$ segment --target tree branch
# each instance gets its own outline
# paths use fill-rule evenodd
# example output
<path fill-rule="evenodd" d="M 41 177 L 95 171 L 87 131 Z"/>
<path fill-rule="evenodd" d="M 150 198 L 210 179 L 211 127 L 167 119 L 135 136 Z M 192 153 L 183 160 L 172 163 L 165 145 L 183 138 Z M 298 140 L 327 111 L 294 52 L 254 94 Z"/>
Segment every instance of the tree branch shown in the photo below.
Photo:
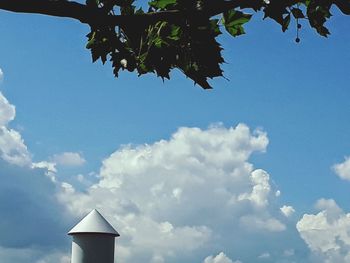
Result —
<path fill-rule="evenodd" d="M 196 16 L 214 16 L 219 14 L 228 9 L 236 8 L 241 5 L 241 1 L 234 0 L 230 1 L 223 1 L 218 5 L 208 11 L 202 11 L 200 10 L 189 13 L 177 10 L 172 10 L 155 12 L 136 15 L 109 15 L 99 8 L 90 7 L 86 5 L 71 1 L 61 0 L 0 0 L 0 9 L 1 9 L 13 12 L 24 13 L 40 14 L 58 17 L 64 17 L 78 20 L 83 23 L 91 25 L 102 25 L 100 24 L 125 26 L 131 23 L 138 24 L 145 24 L 152 23 L 156 21 L 165 21 L 174 22 Z M 254 2 L 261 2 L 261 0 L 247 0 L 246 6 Z"/>
<path fill-rule="evenodd" d="M 96 10 L 93 10 L 85 5 L 75 2 L 66 1 L 58 0 L 0 0 L 0 9 L 14 12 L 25 13 L 31 13 L 40 14 L 59 17 L 64 17 L 76 19 L 84 23 L 88 23 L 96 14 Z"/>
<path fill-rule="evenodd" d="M 177 22 L 185 19 L 189 19 L 199 17 L 212 17 L 222 13 L 230 9 L 238 8 L 242 9 L 251 8 L 258 11 L 264 4 L 264 0 L 222 0 L 220 1 L 216 0 L 215 4 L 203 10 L 191 10 L 191 12 L 186 12 L 178 10 L 171 10 L 132 15 L 110 15 L 105 13 L 102 9 L 88 6 L 77 2 L 64 0 L 0 0 L 0 9 L 1 9 L 13 12 L 24 13 L 40 14 L 58 17 L 64 17 L 78 20 L 83 23 L 93 26 L 94 25 L 127 26 L 131 24 L 147 25 L 159 21 Z M 345 14 L 350 14 L 350 6 L 348 0 L 334 0 L 334 4 Z M 287 0 L 286 3 L 291 4 L 298 2 L 297 0 Z"/>
<path fill-rule="evenodd" d="M 349 15 L 350 15 L 350 3 L 349 1 L 341 0 L 335 0 L 334 2 L 335 4 L 344 14 Z"/>

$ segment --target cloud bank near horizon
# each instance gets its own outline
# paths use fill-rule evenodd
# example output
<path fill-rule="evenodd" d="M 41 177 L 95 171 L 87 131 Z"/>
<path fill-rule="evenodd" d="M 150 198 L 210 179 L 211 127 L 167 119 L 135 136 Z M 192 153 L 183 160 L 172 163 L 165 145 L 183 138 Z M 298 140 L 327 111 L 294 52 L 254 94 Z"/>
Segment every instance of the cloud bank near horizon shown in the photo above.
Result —
<path fill-rule="evenodd" d="M 122 147 L 103 160 L 97 182 L 82 191 L 78 190 L 74 186 L 59 180 L 59 166 L 81 166 L 86 161 L 79 153 L 65 152 L 45 161 L 33 163 L 31 155 L 20 133 L 7 125 L 15 118 L 15 108 L 0 92 L 0 173 L 2 181 L 0 185 L 0 206 L 5 212 L 0 219 L 0 256 L 3 262 L 68 263 L 69 259 L 70 240 L 66 236 L 66 232 L 78 219 L 94 208 L 98 208 L 123 236 L 118 242 L 116 257 L 120 262 L 149 262 L 153 263 L 174 262 L 237 263 L 270 260 L 277 262 L 350 262 L 350 239 L 347 235 L 350 231 L 349 214 L 345 212 L 331 199 L 321 199 L 316 203 L 317 214 L 304 214 L 298 222 L 293 220 L 295 211 L 293 206 L 280 203 L 280 190 L 276 188 L 268 171 L 255 167 L 250 159 L 252 155 L 266 152 L 269 141 L 266 133 L 261 130 L 252 130 L 245 124 L 227 128 L 221 125 L 212 126 L 207 129 L 181 127 L 169 139 L 143 145 Z M 14 235 L 9 229 L 18 228 L 19 224 L 22 235 Z M 22 218 L 26 218 L 26 224 L 21 224 Z"/>

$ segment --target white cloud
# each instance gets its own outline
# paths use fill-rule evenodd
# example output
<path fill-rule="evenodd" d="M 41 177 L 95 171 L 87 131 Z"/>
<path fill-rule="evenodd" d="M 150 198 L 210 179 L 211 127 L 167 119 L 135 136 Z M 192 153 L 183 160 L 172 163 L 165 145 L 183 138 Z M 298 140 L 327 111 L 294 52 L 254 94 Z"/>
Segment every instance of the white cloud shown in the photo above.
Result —
<path fill-rule="evenodd" d="M 37 251 L 33 251 L 32 249 L 28 248 L 9 248 L 0 246 L 0 254 L 1 262 L 4 263 L 14 263 L 12 262 L 24 263 L 29 261 L 36 257 L 37 257 Z"/>
<path fill-rule="evenodd" d="M 348 180 L 350 181 L 350 157 L 345 157 L 345 158 L 344 162 L 333 165 L 333 167 L 332 167 L 334 171 L 341 179 Z"/>
<path fill-rule="evenodd" d="M 4 74 L 1 68 L 0 69 L 0 82 L 3 80 Z"/>
<path fill-rule="evenodd" d="M 243 200 L 247 199 L 251 201 L 258 206 L 265 207 L 268 203 L 268 198 L 270 191 L 271 188 L 269 182 L 269 177 L 268 173 L 263 170 L 260 169 L 253 171 L 250 176 L 250 179 L 252 183 L 253 187 L 251 193 L 246 193 L 239 195 L 238 199 Z"/>
<path fill-rule="evenodd" d="M 120 262 L 136 262 L 140 260 L 159 262 L 175 262 L 175 255 L 184 257 L 193 255 L 200 250 L 211 246 L 214 239 L 233 237 L 224 242 L 222 249 L 232 249 L 232 239 L 239 240 L 243 236 L 256 240 L 259 235 L 278 234 L 286 229 L 285 225 L 275 217 L 279 212 L 279 206 L 271 206 L 276 197 L 270 183 L 270 177 L 266 171 L 254 168 L 248 161 L 252 153 L 265 151 L 268 143 L 267 135 L 261 131 L 251 132 L 246 125 L 241 124 L 233 128 L 227 128 L 220 126 L 213 126 L 206 130 L 195 128 L 181 128 L 168 140 L 162 140 L 150 145 L 125 146 L 104 160 L 99 174 L 99 181 L 83 192 L 76 191 L 73 187 L 65 187 L 65 191 L 59 195 L 60 200 L 74 213 L 82 216 L 94 208 L 99 209 L 123 236 L 117 247 L 124 252 L 117 255 Z M 242 224 L 247 227 L 240 228 Z"/>
<path fill-rule="evenodd" d="M 59 251 L 50 251 L 52 250 L 44 251 L 37 248 L 6 248 L 0 246 L 0 253 L 1 263 L 14 263 L 12 262 L 21 263 L 26 263 L 30 262 L 37 263 L 70 263 L 70 256 L 66 254 Z"/>
<path fill-rule="evenodd" d="M 30 154 L 20 134 L 16 131 L 12 129 L 9 129 L 5 127 L 0 127 L 0 157 L 4 160 L 12 164 L 23 166 L 31 166 L 31 159 Z"/>
<path fill-rule="evenodd" d="M 14 262 L 21 263 L 33 262 L 38 263 L 64 263 L 68 262 L 67 257 L 61 250 L 63 249 L 66 237 L 61 233 L 65 233 L 68 228 L 67 223 L 66 211 L 64 206 L 58 202 L 56 195 L 61 189 L 60 185 L 54 179 L 53 173 L 56 172 L 54 164 L 45 162 L 32 163 L 31 156 L 19 132 L 8 127 L 9 122 L 15 118 L 15 107 L 9 103 L 7 99 L 0 92 L 0 174 L 1 178 L 0 189 L 0 205 L 1 209 L 0 228 L 0 258 L 1 263 L 10 263 Z M 16 234 L 12 231 L 16 228 Z"/>
<path fill-rule="evenodd" d="M 266 252 L 263 253 L 257 257 L 260 259 L 265 259 L 263 260 L 268 259 L 271 257 L 270 253 Z"/>
<path fill-rule="evenodd" d="M 234 262 L 222 252 L 221 252 L 216 256 L 210 256 L 206 257 L 203 263 L 241 263 L 241 261 L 234 261 Z"/>
<path fill-rule="evenodd" d="M 28 150 L 19 132 L 16 131 L 7 127 L 7 124 L 15 118 L 15 107 L 8 102 L 8 101 L 0 91 L 0 157 L 4 160 L 12 164 L 23 166 L 30 166 L 31 162 L 31 158 Z"/>
<path fill-rule="evenodd" d="M 280 209 L 280 210 L 284 216 L 289 217 L 293 214 L 294 214 L 295 210 L 292 206 L 283 205 Z"/>
<path fill-rule="evenodd" d="M 301 236 L 314 254 L 318 259 L 319 262 L 331 263 L 334 262 L 341 263 L 350 262 L 350 213 L 346 213 L 338 206 L 334 200 L 330 199 L 320 199 L 316 205 L 316 209 L 322 210 L 316 214 L 304 214 L 297 224 L 296 226 Z"/>
<path fill-rule="evenodd" d="M 82 166 L 86 161 L 79 153 L 75 152 L 65 152 L 63 153 L 54 155 L 52 158 L 52 161 L 58 165 L 61 166 L 71 167 Z"/>
<path fill-rule="evenodd" d="M 49 162 L 45 161 L 40 161 L 42 162 L 32 163 L 32 167 L 35 168 L 39 168 L 46 169 L 50 172 L 55 173 L 57 172 L 56 165 L 56 163 Z"/>
<path fill-rule="evenodd" d="M 160 255 L 155 254 L 155 256 L 154 254 L 151 260 L 151 263 L 164 263 L 165 261 L 164 257 Z"/>
<path fill-rule="evenodd" d="M 322 198 L 317 201 L 315 205 L 315 208 L 321 211 L 326 211 L 327 217 L 330 221 L 333 221 L 339 218 L 339 217 L 343 212 L 342 210 L 336 203 L 333 199 L 324 199 Z"/>
<path fill-rule="evenodd" d="M 286 226 L 281 222 L 278 220 L 274 218 L 260 218 L 254 215 L 249 215 L 245 216 L 242 216 L 240 220 L 242 225 L 248 229 L 253 229 L 269 231 L 274 232 L 280 232 L 286 230 Z"/>
<path fill-rule="evenodd" d="M 33 235 L 38 232 L 33 226 L 19 238 L 11 240 L 2 230 L 1 246 L 5 240 L 13 243 L 5 245 L 16 250 L 21 242 L 21 247 L 41 247 L 43 251 L 24 250 L 20 252 L 34 253 L 27 257 L 32 262 L 39 263 L 66 262 L 69 258 L 57 248 L 56 252 L 46 252 L 48 244 L 61 244 L 62 235 L 69 227 L 64 227 L 66 216 L 64 208 L 70 211 L 69 218 L 82 216 L 94 208 L 98 208 L 122 235 L 117 247 L 118 261 L 126 263 L 144 261 L 157 263 L 170 262 L 177 262 L 181 256 L 185 259 L 196 254 L 201 255 L 219 239 L 222 243 L 222 249 L 231 249 L 233 240 L 238 244 L 242 236 L 253 241 L 258 240 L 259 235 L 267 237 L 272 231 L 274 235 L 286 229 L 285 225 L 274 217 L 280 209 L 275 205 L 275 190 L 271 187 L 269 174 L 261 169 L 255 169 L 249 158 L 253 153 L 266 151 L 268 143 L 267 135 L 259 130 L 253 132 L 244 123 L 229 129 L 221 126 L 213 126 L 206 130 L 195 128 L 181 128 L 168 140 L 161 140 L 151 145 L 125 146 L 104 160 L 99 175 L 97 184 L 89 183 L 89 187 L 81 192 L 66 182 L 60 182 L 55 178 L 56 166 L 78 166 L 84 164 L 85 160 L 79 153 L 67 152 L 53 156 L 50 161 L 32 163 L 29 153 L 19 133 L 3 125 L 0 137 L 0 155 L 6 162 L 21 165 L 21 177 L 16 177 L 17 173 L 6 173 L 8 184 L 14 180 L 19 184 L 0 185 L 7 196 L 3 200 L 11 199 L 17 192 L 24 198 L 23 204 L 29 205 L 24 215 L 21 208 L 17 206 L 19 215 L 10 210 L 12 214 L 4 214 L 0 220 L 15 224 L 16 220 L 25 216 L 31 223 L 46 222 L 40 225 L 42 234 L 54 230 L 52 240 Z M 10 110 L 3 122 L 6 126 L 15 116 L 15 108 L 3 99 L 2 107 Z M 216 256 L 210 256 L 205 260 L 211 260 L 216 263 L 231 263 L 231 260 L 221 253 Z M 13 255 L 9 262 L 22 262 Z M 239 229 L 239 223 L 243 223 L 247 228 Z M 41 214 L 34 213 L 32 209 L 39 209 Z M 2 171 L 9 168 L 3 163 Z M 77 180 L 85 181 L 80 175 Z M 12 253 L 6 250 L 7 256 Z M 59 222 L 54 220 L 59 217 Z"/>
<path fill-rule="evenodd" d="M 63 253 L 59 251 L 55 251 L 53 252 L 45 255 L 38 259 L 35 263 L 70 263 L 71 261 L 71 256 L 68 254 Z"/>
<path fill-rule="evenodd" d="M 9 102 L 4 95 L 0 92 L 0 127 L 2 126 L 6 126 L 7 124 L 15 118 L 15 107 L 9 103 Z"/>

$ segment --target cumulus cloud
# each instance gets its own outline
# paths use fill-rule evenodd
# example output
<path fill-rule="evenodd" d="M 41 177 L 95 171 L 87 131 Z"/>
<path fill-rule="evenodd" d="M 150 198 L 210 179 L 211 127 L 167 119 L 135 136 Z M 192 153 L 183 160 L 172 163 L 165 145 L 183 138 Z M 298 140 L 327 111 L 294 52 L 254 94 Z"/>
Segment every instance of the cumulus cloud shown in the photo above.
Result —
<path fill-rule="evenodd" d="M 241 263 L 241 261 L 237 260 L 238 261 L 233 261 L 222 252 L 221 252 L 216 256 L 210 256 L 206 257 L 203 263 Z"/>
<path fill-rule="evenodd" d="M 12 129 L 9 129 L 5 127 L 0 127 L 0 154 L 1 158 L 9 163 L 21 166 L 30 166 L 31 162 L 31 158 L 28 150 L 20 134 L 16 131 Z"/>
<path fill-rule="evenodd" d="M 0 246 L 7 248 L 41 247 L 52 248 L 62 248 L 65 242 L 65 237 L 61 235 L 67 230 L 67 221 L 64 216 L 65 212 L 64 206 L 60 204 L 55 196 L 60 189 L 46 174 L 46 170 L 35 168 L 14 166 L 0 159 L 1 182 L 0 187 L 0 207 L 1 211 L 0 228 Z"/>
<path fill-rule="evenodd" d="M 247 199 L 251 201 L 256 205 L 262 207 L 267 205 L 268 203 L 268 198 L 271 188 L 269 182 L 269 174 L 263 170 L 259 169 L 254 171 L 250 174 L 250 179 L 253 185 L 253 187 L 251 193 L 245 193 L 238 196 L 239 200 L 242 200 Z"/>
<path fill-rule="evenodd" d="M 0 246 L 0 253 L 1 263 L 14 263 L 12 262 L 21 263 L 26 263 L 30 262 L 37 263 L 70 263 L 70 256 L 66 254 L 59 251 L 52 250 L 46 251 L 39 248 L 8 248 Z"/>
<path fill-rule="evenodd" d="M 2 262 L 7 263 L 19 262 L 22 263 L 28 262 L 28 260 L 32 260 L 33 258 L 37 257 L 37 252 L 29 248 L 8 248 L 0 246 L 0 257 Z"/>
<path fill-rule="evenodd" d="M 350 157 L 345 157 L 345 158 L 344 162 L 336 164 L 332 167 L 334 171 L 341 179 L 348 180 L 350 181 Z"/>
<path fill-rule="evenodd" d="M 284 216 L 289 217 L 293 214 L 294 214 L 295 210 L 292 206 L 283 205 L 280 209 L 280 210 Z"/>
<path fill-rule="evenodd" d="M 16 111 L 15 106 L 11 104 L 0 91 L 0 157 L 7 162 L 16 165 L 21 166 L 25 166 L 35 168 L 46 168 L 50 172 L 57 172 L 56 165 L 63 166 L 70 166 L 70 167 L 83 165 L 86 161 L 79 153 L 71 152 L 66 152 L 59 154 L 53 156 L 51 162 L 45 161 L 32 163 L 31 155 L 20 133 L 17 131 L 8 127 L 9 123 L 14 119 L 16 115 Z"/>
<path fill-rule="evenodd" d="M 60 200 L 73 212 L 82 216 L 94 208 L 98 209 L 115 225 L 122 236 L 118 248 L 123 253 L 118 253 L 119 260 L 125 262 L 136 262 L 142 259 L 151 262 L 177 262 L 180 256 L 187 257 L 202 249 L 212 246 L 213 239 L 223 238 L 223 248 L 231 249 L 233 240 L 239 241 L 238 232 L 243 231 L 242 235 L 251 236 L 253 241 L 260 235 L 276 234 L 285 230 L 286 226 L 275 216 L 279 214 L 279 207 L 270 206 L 270 199 L 276 199 L 275 192 L 270 184 L 270 176 L 265 170 L 255 168 L 248 161 L 253 153 L 265 151 L 268 144 L 267 134 L 259 130 L 253 132 L 243 123 L 236 127 L 226 128 L 222 126 L 213 126 L 204 131 L 198 128 L 181 128 L 171 136 L 170 140 L 162 140 L 149 145 L 125 146 L 113 153 L 103 161 L 99 174 L 99 181 L 82 193 L 67 184 L 64 192 L 59 195 Z M 241 229 L 241 225 L 247 226 Z"/>
<path fill-rule="evenodd" d="M 0 126 L 4 126 L 8 124 L 8 122 L 12 121 L 14 119 L 15 115 L 15 107 L 9 103 L 9 102 L 4 95 L 0 92 Z"/>
<path fill-rule="evenodd" d="M 149 145 L 125 146 L 116 151 L 103 161 L 97 180 L 86 185 L 86 189 L 78 190 L 73 186 L 56 178 L 55 174 L 60 166 L 78 166 L 84 164 L 85 160 L 79 153 L 67 152 L 53 156 L 49 161 L 32 163 L 30 155 L 19 132 L 9 129 L 8 124 L 15 116 L 15 109 L 2 95 L 0 107 L 4 112 L 0 136 L 0 171 L 5 174 L 4 183 L 0 185 L 0 207 L 5 211 L 0 220 L 0 253 L 6 254 L 9 262 L 62 263 L 69 262 L 65 250 L 68 241 L 65 234 L 72 224 L 73 217 L 77 220 L 94 208 L 99 209 L 121 234 L 122 238 L 118 242 L 116 255 L 119 262 L 135 262 L 170 263 L 192 259 L 204 258 L 208 250 L 217 251 L 218 243 L 222 251 L 232 251 L 232 243 L 237 251 L 243 248 L 251 250 L 252 242 L 256 242 L 262 250 L 251 256 L 255 260 L 262 251 L 271 251 L 271 246 L 282 255 L 286 248 L 274 239 L 286 229 L 276 201 L 276 190 L 270 184 L 270 175 L 264 170 L 255 168 L 249 160 L 252 154 L 266 151 L 268 140 L 266 133 L 260 130 L 252 131 L 244 124 L 228 128 L 218 125 L 205 129 L 180 127 L 168 140 L 161 140 Z M 224 253 L 207 257 L 205 263 L 233 263 Z M 23 235 L 14 235 L 9 231 L 19 224 L 19 232 Z M 269 236 L 270 245 L 258 241 Z M 22 218 L 26 218 L 27 225 L 19 223 Z M 79 176 L 77 180 L 84 181 L 84 177 Z M 28 260 L 22 262 L 21 255 Z M 242 237 L 247 241 L 241 243 Z"/>
<path fill-rule="evenodd" d="M 34 262 L 37 263 L 69 263 L 71 262 L 71 258 L 69 254 L 63 253 L 60 251 L 51 251 L 53 252 L 44 255 Z"/>
<path fill-rule="evenodd" d="M 62 263 L 69 262 L 66 255 L 62 252 L 67 245 L 65 235 L 61 235 L 68 229 L 69 218 L 66 209 L 57 199 L 56 194 L 62 190 L 61 185 L 54 180 L 53 174 L 56 170 L 54 164 L 45 162 L 32 163 L 31 156 L 19 132 L 9 128 L 7 124 L 15 118 L 15 107 L 9 103 L 2 93 L 0 93 L 0 175 L 1 179 L 0 188 L 0 207 L 1 211 L 0 226 L 0 257 L 2 263 L 10 263 L 14 262 L 21 263 L 33 262 L 38 263 Z"/>
<path fill-rule="evenodd" d="M 38 168 L 47 169 L 48 172 L 56 173 L 57 171 L 56 167 L 56 163 L 44 161 L 40 161 L 42 162 L 37 162 L 32 164 L 32 168 Z"/>
<path fill-rule="evenodd" d="M 245 216 L 241 217 L 241 224 L 245 227 L 249 229 L 265 230 L 273 232 L 280 232 L 286 230 L 286 226 L 281 222 L 278 220 L 274 218 L 260 218 L 256 216 L 250 215 Z"/>
<path fill-rule="evenodd" d="M 7 127 L 8 123 L 15 118 L 15 106 L 11 105 L 0 91 L 0 157 L 4 160 L 12 164 L 23 166 L 30 166 L 31 162 L 31 157 L 27 148 L 19 132 L 16 131 Z"/>
<path fill-rule="evenodd" d="M 268 259 L 271 257 L 270 253 L 266 252 L 265 252 L 258 256 L 258 259 L 265 259 L 263 260 Z"/>
<path fill-rule="evenodd" d="M 0 69 L 0 82 L 3 80 L 4 74 L 1 68 Z"/>
<path fill-rule="evenodd" d="M 71 167 L 82 166 L 86 161 L 79 153 L 75 152 L 65 152 L 63 153 L 54 155 L 52 158 L 52 161 L 58 165 L 61 166 Z"/>
<path fill-rule="evenodd" d="M 314 254 L 318 262 L 322 262 L 329 263 L 333 262 L 342 263 L 350 262 L 350 213 L 346 213 L 338 206 L 334 200 L 330 199 L 320 199 L 316 204 L 316 209 L 322 210 L 316 214 L 304 214 L 302 218 L 298 222 L 296 226 L 301 236 Z"/>

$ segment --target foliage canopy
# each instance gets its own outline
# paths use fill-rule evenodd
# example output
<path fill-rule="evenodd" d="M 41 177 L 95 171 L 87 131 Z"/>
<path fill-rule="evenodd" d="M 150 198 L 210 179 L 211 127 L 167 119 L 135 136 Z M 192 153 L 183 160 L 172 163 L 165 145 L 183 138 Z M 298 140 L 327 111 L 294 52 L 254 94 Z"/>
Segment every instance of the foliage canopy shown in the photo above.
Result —
<path fill-rule="evenodd" d="M 88 41 L 86 46 L 91 52 L 93 62 L 100 60 L 104 63 L 109 59 L 112 64 L 114 74 L 117 78 L 121 70 L 136 72 L 139 76 L 148 73 L 154 73 L 163 79 L 170 79 L 170 71 L 176 68 L 180 70 L 188 77 L 205 89 L 211 88 L 208 79 L 222 76 L 223 72 L 220 66 L 224 61 L 222 54 L 222 48 L 218 41 L 218 37 L 224 30 L 234 37 L 244 34 L 244 25 L 249 22 L 253 14 L 263 12 L 264 18 L 270 18 L 280 24 L 283 32 L 287 30 L 292 20 L 296 20 L 297 30 L 301 28 L 299 20 L 304 20 L 322 36 L 327 37 L 330 33 L 325 24 L 331 17 L 331 7 L 336 6 L 345 15 L 350 15 L 350 0 L 153 0 L 149 1 L 147 7 L 137 7 L 136 0 L 86 0 L 86 4 L 64 0 L 0 0 L 0 9 L 17 12 L 37 13 L 76 19 L 90 26 L 91 32 L 87 35 Z M 296 42 L 301 41 L 297 35 Z"/>

